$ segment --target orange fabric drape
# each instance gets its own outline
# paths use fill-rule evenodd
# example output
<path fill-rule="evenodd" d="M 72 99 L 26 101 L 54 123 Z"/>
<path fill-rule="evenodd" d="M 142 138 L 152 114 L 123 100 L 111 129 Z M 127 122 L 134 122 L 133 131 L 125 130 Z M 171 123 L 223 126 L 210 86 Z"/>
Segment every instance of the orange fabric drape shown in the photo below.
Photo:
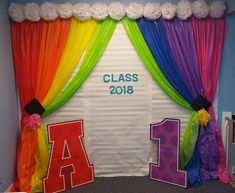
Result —
<path fill-rule="evenodd" d="M 38 74 L 36 75 L 38 76 L 37 80 L 37 87 L 35 96 L 41 103 L 47 94 L 52 84 L 55 75 L 66 44 L 70 29 L 70 26 L 72 19 L 65 20 L 58 18 L 57 20 L 50 22 L 48 22 L 44 21 L 43 26 L 42 39 L 39 58 Z"/>
<path fill-rule="evenodd" d="M 15 67 L 16 79 L 17 82 L 22 116 L 19 140 L 17 150 L 17 175 L 18 179 L 15 184 L 16 190 L 18 189 L 21 191 L 30 192 L 31 186 L 31 179 L 35 169 L 35 160 L 34 156 L 38 146 L 37 138 L 38 136 L 37 129 L 30 129 L 26 127 L 25 119 L 27 119 L 27 114 L 23 108 L 34 98 L 38 98 L 41 103 L 50 88 L 57 70 L 62 54 L 66 44 L 70 28 L 71 19 L 66 20 L 58 19 L 52 22 L 41 20 L 38 22 L 33 22 L 25 21 L 21 24 L 11 21 L 12 40 L 12 44 Z"/>

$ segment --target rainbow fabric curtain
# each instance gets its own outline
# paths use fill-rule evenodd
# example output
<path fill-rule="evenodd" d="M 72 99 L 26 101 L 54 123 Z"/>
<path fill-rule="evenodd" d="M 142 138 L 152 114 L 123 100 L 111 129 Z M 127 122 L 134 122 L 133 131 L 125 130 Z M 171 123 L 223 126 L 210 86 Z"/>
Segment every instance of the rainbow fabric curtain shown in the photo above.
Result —
<path fill-rule="evenodd" d="M 183 21 L 176 18 L 171 21 L 160 19 L 152 21 L 142 18 L 136 21 L 130 19 L 126 17 L 123 21 L 124 26 L 130 39 L 147 68 L 157 83 L 176 103 L 192 111 L 192 113 L 186 127 L 186 131 L 182 140 L 180 154 L 181 168 L 188 172 L 188 183 L 193 186 L 198 186 L 204 181 L 219 178 L 223 183 L 228 183 L 230 180 L 226 166 L 225 157 L 225 153 L 221 138 L 214 114 L 213 105 L 209 108 L 208 112 L 204 110 L 197 112 L 190 107 L 198 95 L 202 95 L 211 101 L 212 103 L 216 92 L 219 69 L 226 28 L 225 18 L 217 19 L 208 18 L 204 20 L 194 18 Z"/>
<path fill-rule="evenodd" d="M 48 148 L 45 131 L 41 123 L 41 119 L 56 111 L 66 103 L 83 84 L 94 68 L 102 55 L 115 29 L 117 22 L 109 17 L 102 21 L 89 20 L 82 22 L 74 18 L 68 19 L 57 19 L 49 22 L 42 20 L 35 22 L 25 21 L 21 23 L 11 21 L 12 43 L 16 74 L 22 117 L 17 153 L 17 180 L 15 184 L 15 191 L 36 192 L 42 192 L 42 180 L 46 175 L 49 158 Z M 225 161 L 225 153 L 218 126 L 216 122 L 213 105 L 207 110 L 197 111 L 192 108 L 192 104 L 200 94 L 213 103 L 216 91 L 222 52 L 226 28 L 225 18 L 215 19 L 209 18 L 200 20 L 193 17 L 185 21 L 175 18 L 170 21 L 162 19 L 150 21 L 144 18 L 134 20 L 124 17 L 122 22 L 129 37 L 149 72 L 158 85 L 164 90 L 169 97 L 181 106 L 192 112 L 186 127 L 180 150 L 180 167 L 188 172 L 188 181 L 190 185 L 197 186 L 207 180 L 219 178 L 224 184 L 230 181 Z M 35 97 L 46 110 L 40 117 L 38 114 L 28 115 L 24 107 Z"/>
<path fill-rule="evenodd" d="M 11 22 L 12 40 L 13 53 L 16 72 L 16 78 L 18 87 L 21 113 L 22 113 L 21 126 L 17 151 L 17 179 L 13 189 L 28 192 L 42 192 L 42 180 L 46 175 L 49 158 L 47 143 L 45 137 L 45 131 L 40 122 L 41 117 L 37 114 L 28 116 L 24 108 L 34 97 L 40 102 L 46 110 L 42 116 L 46 116 L 58 109 L 73 96 L 73 95 L 81 86 L 92 71 L 108 43 L 116 26 L 116 22 L 108 18 L 100 23 L 94 20 L 82 22 L 74 18 L 65 20 L 58 18 L 55 21 L 49 22 L 42 20 L 38 22 L 33 22 L 25 21 L 22 23 Z M 71 80 L 71 77 L 77 67 L 79 68 Z M 80 59 L 84 55 L 83 60 Z"/>

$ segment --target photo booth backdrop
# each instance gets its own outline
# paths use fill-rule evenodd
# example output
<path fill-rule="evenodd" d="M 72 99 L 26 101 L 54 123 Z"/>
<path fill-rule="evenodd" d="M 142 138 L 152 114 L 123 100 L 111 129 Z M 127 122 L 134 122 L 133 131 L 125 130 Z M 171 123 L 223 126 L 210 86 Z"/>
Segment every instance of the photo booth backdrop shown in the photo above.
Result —
<path fill-rule="evenodd" d="M 96 176 L 139 176 L 148 175 L 149 167 L 149 162 L 156 162 L 156 143 L 150 142 L 150 123 L 156 123 L 160 122 L 165 118 L 176 118 L 181 120 L 181 137 L 183 136 L 186 123 L 190 115 L 190 111 L 187 110 L 174 103 L 159 87 L 154 81 L 141 60 L 129 39 L 121 22 L 119 22 L 106 49 L 97 65 L 82 87 L 72 98 L 68 103 L 56 112 L 44 119 L 44 124 L 79 119 L 84 119 L 84 141 L 87 153 L 91 163 L 94 164 Z M 114 75 L 114 80 L 118 80 L 120 74 L 138 74 L 138 82 L 110 82 L 106 83 L 102 80 L 105 74 Z M 133 86 L 133 94 L 110 94 L 110 86 Z"/>
<path fill-rule="evenodd" d="M 68 38 L 68 42 L 74 42 L 75 37 L 73 33 L 77 26 L 90 27 L 97 22 L 91 21 L 81 23 L 73 19 L 65 21 L 58 19 L 51 23 L 40 21 L 34 24 L 26 21 L 22 25 L 12 22 L 12 36 L 13 46 L 16 68 L 16 75 L 19 88 L 20 103 L 23 116 L 22 119 L 20 141 L 18 153 L 18 160 L 17 164 L 20 189 L 30 189 L 30 184 L 31 176 L 33 173 L 32 187 L 33 191 L 44 172 L 47 161 L 45 149 L 43 130 L 40 124 L 39 116 L 27 116 L 24 107 L 32 98 L 36 97 L 46 109 L 45 115 L 52 113 L 63 105 L 75 92 L 79 88 L 96 64 L 98 60 L 103 53 L 116 26 L 116 22 L 108 18 L 101 22 L 97 23 L 97 29 L 94 34 L 88 47 L 81 66 L 73 79 L 63 91 L 60 95 L 58 90 L 62 89 L 67 81 L 65 77 L 69 77 L 75 65 L 74 61 L 79 60 L 80 56 L 78 53 L 66 54 L 70 47 L 59 44 L 59 53 L 55 52 L 54 45 L 60 38 L 64 40 L 68 33 L 67 28 L 62 27 L 57 39 L 51 36 L 50 26 L 54 26 L 59 32 L 59 25 L 63 26 L 71 23 L 71 32 Z M 195 48 L 201 47 L 200 44 L 205 44 L 203 54 L 200 54 L 201 50 L 197 50 L 198 58 L 201 68 L 202 88 L 198 72 L 198 64 L 196 59 L 193 60 L 193 66 L 190 61 L 188 65 L 184 66 L 187 72 L 183 79 L 176 66 L 181 64 L 181 62 L 175 61 L 169 51 L 171 49 L 168 45 L 163 26 L 164 21 L 161 19 L 151 22 L 143 18 L 137 21 L 130 20 L 126 17 L 122 21 L 126 31 L 136 50 L 151 74 L 164 91 L 177 103 L 192 111 L 190 105 L 195 99 L 198 94 L 204 94 L 212 101 L 214 101 L 218 75 L 218 70 L 223 43 L 225 27 L 224 18 L 217 21 L 213 19 L 207 19 L 203 22 L 197 19 L 193 18 L 185 23 L 177 19 L 170 25 L 182 25 L 190 41 L 194 44 L 194 40 L 192 34 L 192 29 L 195 34 L 196 46 L 190 47 L 183 52 L 191 51 L 190 56 L 197 58 Z M 190 120 L 181 148 L 181 167 L 187 170 L 196 169 L 199 173 L 199 167 L 204 181 L 205 180 L 217 178 L 217 163 L 213 163 L 213 168 L 204 171 L 208 164 L 211 165 L 212 156 L 217 156 L 216 148 L 216 144 L 211 146 L 206 133 L 210 135 L 210 139 L 215 142 L 215 127 L 218 140 L 218 175 L 221 180 L 225 182 L 229 181 L 225 167 L 224 152 L 218 129 L 212 122 L 207 126 L 208 121 L 204 120 L 198 121 L 196 118 L 204 118 L 200 112 L 193 111 Z M 21 10 L 14 3 L 9 9 L 10 16 L 13 20 L 18 13 L 13 10 Z M 198 122 L 201 124 L 200 139 L 194 151 L 194 146 L 196 142 L 198 133 Z M 202 29 L 206 29 L 211 30 L 208 35 L 206 32 L 205 40 L 201 38 L 201 33 L 205 33 Z M 201 152 L 202 148 L 198 149 L 198 145 L 205 146 L 211 150 Z M 202 55 L 207 52 L 219 55 L 213 60 L 212 55 Z M 127 94 L 133 94 L 134 90 L 129 84 Z M 210 112 L 214 122 L 215 120 L 214 109 L 211 107 Z M 199 154 L 206 158 L 200 164 L 198 158 Z M 216 37 L 214 42 L 209 41 L 212 33 Z M 34 175 L 34 158 L 36 154 L 36 169 Z M 194 180 L 190 184 L 200 184 L 200 180 Z M 27 39 L 23 38 L 29 31 L 31 31 L 30 35 Z M 135 81 L 132 82 L 138 82 L 138 74 L 135 73 Z M 201 67 L 208 68 L 205 75 Z M 61 57 L 61 52 L 64 48 L 65 46 L 65 54 Z M 29 166 L 29 171 L 25 171 L 25 164 Z M 118 93 L 116 88 L 116 93 L 109 93 L 112 94 L 123 94 L 122 91 Z M 194 83 L 186 86 L 185 81 Z M 151 33 L 147 34 L 145 29 L 149 29 Z M 70 65 L 67 67 L 67 60 L 70 60 Z M 175 39 L 173 42 L 178 40 L 181 45 L 182 40 Z M 188 63 L 186 57 L 181 59 L 186 60 L 184 63 Z M 210 155 L 203 155 L 210 152 L 213 153 Z M 47 33 L 51 39 L 47 40 Z M 84 38 L 82 46 L 86 44 Z M 39 152 L 37 152 L 37 138 Z M 93 30 L 89 29 L 90 36 Z M 70 59 L 75 56 L 79 59 Z M 153 38 L 160 36 L 159 40 Z M 78 46 L 79 39 L 75 41 Z M 80 32 L 82 38 L 82 31 L 79 27 Z M 52 78 L 55 73 L 54 83 Z M 167 23 L 164 25 L 167 31 Z M 49 50 L 43 50 L 44 46 Z M 83 52 L 84 46 L 79 53 Z M 85 37 L 89 39 L 88 33 Z M 215 46 L 208 46 L 213 43 Z M 196 68 L 190 71 L 191 67 Z M 211 76 L 212 71 L 216 72 Z M 205 93 L 201 93 L 203 88 Z M 102 77 L 110 76 L 107 74 Z M 51 91 L 49 88 L 52 83 Z M 29 127 L 34 130 L 28 130 Z M 30 151 L 27 146 L 31 147 Z M 222 25 L 218 28 L 218 24 Z M 188 26 L 190 30 L 187 32 Z M 31 39 L 34 43 L 30 43 Z M 204 109 L 204 113 L 208 114 Z M 182 47 L 188 46 L 187 44 Z"/>

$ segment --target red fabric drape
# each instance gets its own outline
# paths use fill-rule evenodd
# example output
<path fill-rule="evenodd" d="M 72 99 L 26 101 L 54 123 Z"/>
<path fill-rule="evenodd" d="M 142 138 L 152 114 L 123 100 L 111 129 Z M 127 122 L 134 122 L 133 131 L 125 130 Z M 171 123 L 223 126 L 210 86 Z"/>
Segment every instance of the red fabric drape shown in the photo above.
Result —
<path fill-rule="evenodd" d="M 29 192 L 31 188 L 31 180 L 35 167 L 35 158 L 34 158 L 38 142 L 37 129 L 28 129 L 26 121 L 27 123 L 28 116 L 24 109 L 24 108 L 33 98 L 37 98 L 41 103 L 51 86 L 64 49 L 66 45 L 70 27 L 71 19 L 66 20 L 58 19 L 52 22 L 49 22 L 42 20 L 35 22 L 24 21 L 23 23 L 19 23 L 11 22 L 12 40 L 12 44 L 15 67 L 16 78 L 20 102 L 20 106 L 22 114 L 20 133 L 17 151 L 17 175 L 18 179 L 15 184 L 15 190 Z"/>
<path fill-rule="evenodd" d="M 37 85 L 37 78 L 39 59 L 40 48 L 40 44 L 42 37 L 43 21 L 33 23 L 28 21 L 23 22 L 22 24 L 11 21 L 12 40 L 13 54 L 14 58 L 16 77 L 19 95 L 20 101 L 21 112 L 25 115 L 24 106 L 31 101 L 35 94 Z"/>
<path fill-rule="evenodd" d="M 192 21 L 196 46 L 200 69 L 200 74 L 204 90 L 204 94 L 206 98 L 213 102 L 216 93 L 219 73 L 221 60 L 222 56 L 224 42 L 226 31 L 226 20 L 224 17 L 219 19 L 215 19 L 209 18 L 201 20 L 202 19 L 197 19 L 193 16 Z M 226 159 L 225 152 L 219 128 L 215 118 L 214 107 L 213 109 L 213 105 L 209 110 L 209 111 L 212 116 L 213 121 L 216 126 L 217 153 L 218 155 L 218 175 L 220 180 L 225 183 L 229 183 L 230 179 L 226 165 Z"/>
<path fill-rule="evenodd" d="M 42 30 L 43 26 L 41 21 L 34 23 L 26 21 L 21 24 L 16 23 L 12 21 L 11 23 L 12 37 L 13 57 L 14 55 L 15 70 L 19 96 L 20 100 L 20 105 L 22 116 L 20 134 L 17 150 L 17 164 L 18 188 L 25 191 L 30 191 L 31 178 L 32 174 L 33 176 L 35 163 L 34 156 L 36 150 L 37 144 L 37 134 L 36 130 L 32 130 L 26 129 L 24 121 L 26 116 L 27 116 L 24 107 L 27 103 L 31 101 L 34 96 L 36 91 L 37 81 L 37 72 L 39 61 L 40 44 L 42 36 Z M 23 143 L 25 142 L 32 142 L 30 143 Z"/>

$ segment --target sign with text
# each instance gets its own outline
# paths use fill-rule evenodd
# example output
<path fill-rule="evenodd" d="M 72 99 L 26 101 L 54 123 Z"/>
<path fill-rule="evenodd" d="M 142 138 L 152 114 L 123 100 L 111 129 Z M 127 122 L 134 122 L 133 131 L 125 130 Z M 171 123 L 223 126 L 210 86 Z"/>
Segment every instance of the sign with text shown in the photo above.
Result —
<path fill-rule="evenodd" d="M 150 163 L 150 179 L 159 181 L 182 187 L 187 187 L 187 172 L 180 170 L 179 169 L 179 148 L 180 126 L 180 121 L 176 119 L 164 119 L 161 123 L 153 124 L 151 126 L 151 139 L 158 142 L 158 160 L 157 164 Z"/>
<path fill-rule="evenodd" d="M 109 94 L 112 95 L 121 95 L 130 94 L 128 95 L 134 94 L 134 87 L 132 83 L 138 82 L 139 78 L 137 73 L 121 73 L 115 76 L 115 74 L 104 74 L 103 77 L 103 82 L 109 85 Z M 116 82 L 119 85 L 115 85 Z"/>
<path fill-rule="evenodd" d="M 93 166 L 89 164 L 85 149 L 84 148 L 81 139 L 83 136 L 83 120 L 73 121 L 69 122 L 59 123 L 48 125 L 48 134 L 49 142 L 52 146 L 50 155 L 50 159 L 48 168 L 47 177 L 43 180 L 44 190 L 45 193 L 58 192 L 68 190 L 75 187 L 89 183 L 94 181 L 94 175 Z"/>

